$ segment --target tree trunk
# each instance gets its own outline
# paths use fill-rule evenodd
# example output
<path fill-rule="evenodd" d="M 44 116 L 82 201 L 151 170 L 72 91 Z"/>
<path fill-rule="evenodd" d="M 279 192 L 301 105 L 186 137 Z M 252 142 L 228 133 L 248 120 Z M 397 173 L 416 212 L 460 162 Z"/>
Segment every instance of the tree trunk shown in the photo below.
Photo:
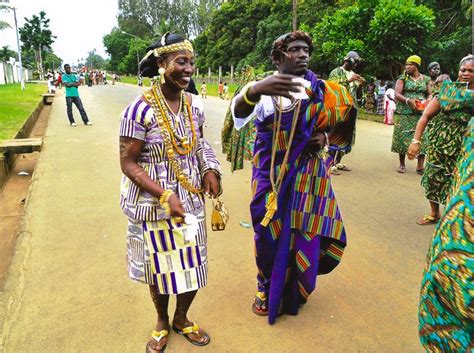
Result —
<path fill-rule="evenodd" d="M 42 63 L 42 53 L 41 46 L 39 46 L 39 60 L 40 76 L 41 80 L 44 80 L 43 61 Z"/>

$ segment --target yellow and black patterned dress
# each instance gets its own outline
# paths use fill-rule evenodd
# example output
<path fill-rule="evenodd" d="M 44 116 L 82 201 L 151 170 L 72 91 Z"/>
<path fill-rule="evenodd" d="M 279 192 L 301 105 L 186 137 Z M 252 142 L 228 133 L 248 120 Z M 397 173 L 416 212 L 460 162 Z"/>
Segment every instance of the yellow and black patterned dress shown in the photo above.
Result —
<path fill-rule="evenodd" d="M 440 204 L 444 204 L 448 195 L 453 176 L 453 172 L 462 147 L 462 142 L 470 119 L 473 114 L 473 92 L 467 88 L 466 83 L 456 82 L 452 83 L 444 83 L 441 88 L 438 97 L 442 111 L 433 119 L 428 135 L 427 157 L 425 171 L 420 184 L 424 187 L 427 199 Z"/>
<path fill-rule="evenodd" d="M 395 153 L 406 154 L 410 143 L 413 138 L 416 126 L 421 116 L 422 111 L 414 111 L 407 105 L 401 102 L 397 102 L 396 107 L 396 113 L 394 117 L 394 129 L 393 133 L 391 151 Z M 398 78 L 404 81 L 404 88 L 402 94 L 407 98 L 411 99 L 426 100 L 428 96 L 429 77 L 422 75 L 416 81 L 407 75 L 403 75 Z M 427 141 L 425 136 L 422 140 L 420 154 L 425 154 Z"/>
<path fill-rule="evenodd" d="M 471 118 L 469 127 L 465 135 L 461 155 L 456 167 L 455 178 L 445 211 L 436 229 L 427 258 L 427 263 L 422 282 L 419 310 L 419 330 L 420 340 L 427 352 L 452 353 L 471 353 L 474 348 L 474 246 L 473 219 L 474 183 L 473 164 L 474 160 L 473 149 L 474 118 Z"/>

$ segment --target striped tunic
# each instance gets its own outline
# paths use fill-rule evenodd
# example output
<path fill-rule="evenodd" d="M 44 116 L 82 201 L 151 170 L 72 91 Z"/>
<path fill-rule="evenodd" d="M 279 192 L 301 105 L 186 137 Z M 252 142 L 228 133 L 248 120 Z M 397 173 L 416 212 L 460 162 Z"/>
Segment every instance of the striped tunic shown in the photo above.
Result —
<path fill-rule="evenodd" d="M 144 144 L 138 163 L 148 175 L 162 187 L 173 191 L 181 201 L 186 212 L 197 216 L 197 227 L 192 229 L 184 224 L 176 222 L 167 215 L 156 197 L 142 190 L 125 175 L 122 178 L 120 203 L 124 213 L 128 216 L 127 247 L 128 275 L 133 280 L 156 286 L 157 290 L 160 294 L 177 294 L 199 289 L 207 284 L 208 263 L 207 258 L 207 238 L 204 207 L 204 198 L 202 194 L 194 194 L 184 189 L 178 181 L 166 154 L 163 139 L 152 108 L 138 97 L 121 113 L 120 136 L 143 140 Z M 199 131 L 204 122 L 203 106 L 198 96 L 193 96 L 191 108 L 194 125 L 197 136 L 195 148 L 187 155 L 178 155 L 181 168 L 191 181 L 194 187 L 200 188 L 202 184 L 202 177 L 207 170 L 212 169 L 220 171 L 220 165 L 210 145 L 201 135 Z M 169 112 L 169 119 L 179 136 L 189 136 L 191 141 L 191 128 L 185 124 L 184 115 L 180 112 L 177 116 Z"/>
<path fill-rule="evenodd" d="M 175 174 L 166 155 L 165 146 L 151 106 L 138 97 L 121 113 L 120 136 L 138 139 L 145 142 L 138 164 L 144 169 L 146 173 L 162 187 L 171 190 L 177 194 L 183 204 L 186 213 L 199 214 L 204 206 L 204 198 L 202 194 L 193 194 L 182 187 L 178 182 Z M 202 176 L 206 170 L 211 169 L 220 170 L 220 165 L 209 142 L 200 136 L 199 128 L 203 125 L 205 118 L 202 103 L 198 96 L 193 96 L 191 109 L 198 142 L 190 154 L 178 156 L 183 171 L 190 179 L 196 188 L 200 188 L 202 183 Z M 155 221 L 167 218 L 162 207 L 160 206 L 157 198 L 142 190 L 127 177 L 123 175 L 122 180 L 120 205 L 125 214 L 129 217 L 134 219 Z M 177 117 L 170 113 L 170 120 L 180 136 L 187 135 L 191 138 L 191 130 L 186 131 L 184 117 L 181 112 Z"/>

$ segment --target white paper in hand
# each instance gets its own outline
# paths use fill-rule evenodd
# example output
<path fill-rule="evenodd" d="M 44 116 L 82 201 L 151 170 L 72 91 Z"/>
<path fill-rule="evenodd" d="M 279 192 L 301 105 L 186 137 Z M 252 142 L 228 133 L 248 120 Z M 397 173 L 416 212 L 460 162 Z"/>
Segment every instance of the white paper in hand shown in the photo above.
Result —
<path fill-rule="evenodd" d="M 198 228 L 198 221 L 197 217 L 191 214 L 185 214 L 184 221 L 187 227 L 183 227 L 183 234 L 185 241 L 189 242 L 194 240 L 197 234 Z"/>
<path fill-rule="evenodd" d="M 296 99 L 308 99 L 309 97 L 304 89 L 310 87 L 311 84 L 310 81 L 304 79 L 304 78 L 299 77 L 291 79 L 293 82 L 297 82 L 301 84 L 300 91 L 298 92 L 290 92 L 290 95 L 294 97 Z"/>

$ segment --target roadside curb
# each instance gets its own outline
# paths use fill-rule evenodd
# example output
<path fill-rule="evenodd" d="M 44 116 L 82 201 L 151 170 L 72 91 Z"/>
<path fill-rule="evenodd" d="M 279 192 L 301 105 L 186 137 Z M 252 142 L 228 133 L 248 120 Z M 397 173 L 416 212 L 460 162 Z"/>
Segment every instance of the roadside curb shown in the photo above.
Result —
<path fill-rule="evenodd" d="M 30 135 L 33 128 L 37 121 L 44 106 L 42 97 L 37 106 L 29 116 L 15 136 L 14 139 L 26 138 Z M 10 175 L 11 171 L 18 156 L 13 154 L 5 153 L 6 154 L 0 153 L 0 189 L 1 189 Z"/>

